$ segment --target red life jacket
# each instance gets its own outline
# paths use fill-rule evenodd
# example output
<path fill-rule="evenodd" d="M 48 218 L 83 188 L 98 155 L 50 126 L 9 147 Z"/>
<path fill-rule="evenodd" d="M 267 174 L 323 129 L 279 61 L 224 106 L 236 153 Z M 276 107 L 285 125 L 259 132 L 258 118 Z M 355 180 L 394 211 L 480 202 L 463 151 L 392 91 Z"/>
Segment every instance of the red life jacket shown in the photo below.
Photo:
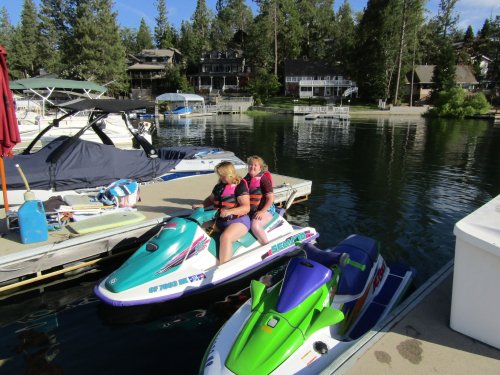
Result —
<path fill-rule="evenodd" d="M 214 192 L 214 207 L 219 209 L 224 208 L 228 209 L 236 207 L 239 205 L 237 199 L 235 192 L 238 184 L 227 184 L 219 183 L 214 189 L 213 194 Z"/>
<path fill-rule="evenodd" d="M 255 211 L 258 210 L 263 195 L 260 183 L 261 178 L 265 175 L 272 181 L 271 174 L 267 171 L 261 172 L 257 175 L 253 177 L 247 174 L 244 179 L 246 180 L 249 190 L 249 195 L 250 201 L 251 211 Z"/>

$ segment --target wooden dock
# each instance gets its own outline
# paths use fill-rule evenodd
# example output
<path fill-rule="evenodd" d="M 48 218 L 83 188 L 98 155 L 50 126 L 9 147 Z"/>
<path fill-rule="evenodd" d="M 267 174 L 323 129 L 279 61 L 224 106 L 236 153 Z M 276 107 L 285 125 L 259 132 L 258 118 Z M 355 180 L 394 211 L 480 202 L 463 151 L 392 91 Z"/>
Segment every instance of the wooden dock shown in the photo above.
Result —
<path fill-rule="evenodd" d="M 312 120 L 321 118 L 350 119 L 350 112 L 349 107 L 344 107 L 340 106 L 338 107 L 330 105 L 331 106 L 294 106 L 294 115 L 305 115 L 305 120 Z"/>
<path fill-rule="evenodd" d="M 22 245 L 18 231 L 8 229 L 4 210 L 0 210 L 0 296 L 15 288 L 92 266 L 105 259 L 136 248 L 156 233 L 164 221 L 174 216 L 185 215 L 192 212 L 191 204 L 198 203 L 208 196 L 216 182 L 216 174 L 207 174 L 172 181 L 151 183 L 141 186 L 141 200 L 137 206 L 137 211 L 144 215 L 145 219 L 137 223 L 106 230 L 80 235 L 73 233 L 65 227 L 58 231 L 50 231 L 48 241 Z M 281 175 L 273 174 L 275 203 L 282 206 L 288 201 L 295 203 L 306 200 L 311 192 L 312 182 L 310 181 Z"/>

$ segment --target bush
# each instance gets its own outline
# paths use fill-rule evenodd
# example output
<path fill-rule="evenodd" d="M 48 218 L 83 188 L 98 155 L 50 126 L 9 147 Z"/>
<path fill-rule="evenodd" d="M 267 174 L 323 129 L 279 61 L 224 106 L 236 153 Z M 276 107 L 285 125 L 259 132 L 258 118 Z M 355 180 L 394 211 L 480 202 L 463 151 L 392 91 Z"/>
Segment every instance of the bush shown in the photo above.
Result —
<path fill-rule="evenodd" d="M 440 117 L 461 118 L 478 114 L 486 114 L 490 109 L 490 105 L 486 99 L 485 95 L 483 93 L 473 94 L 469 94 L 466 90 L 459 88 L 452 88 L 450 90 L 439 92 L 437 96 L 434 108 L 430 110 L 430 115 Z"/>

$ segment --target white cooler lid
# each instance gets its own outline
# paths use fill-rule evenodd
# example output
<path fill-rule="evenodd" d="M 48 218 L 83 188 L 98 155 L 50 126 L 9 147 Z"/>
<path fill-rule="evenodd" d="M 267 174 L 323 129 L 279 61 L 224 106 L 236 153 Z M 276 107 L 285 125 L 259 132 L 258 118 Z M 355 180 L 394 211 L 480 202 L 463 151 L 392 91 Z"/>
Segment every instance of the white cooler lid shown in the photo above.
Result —
<path fill-rule="evenodd" d="M 500 195 L 499 195 L 455 224 L 454 233 L 457 238 L 467 242 L 486 251 L 493 253 L 495 255 L 500 256 Z"/>

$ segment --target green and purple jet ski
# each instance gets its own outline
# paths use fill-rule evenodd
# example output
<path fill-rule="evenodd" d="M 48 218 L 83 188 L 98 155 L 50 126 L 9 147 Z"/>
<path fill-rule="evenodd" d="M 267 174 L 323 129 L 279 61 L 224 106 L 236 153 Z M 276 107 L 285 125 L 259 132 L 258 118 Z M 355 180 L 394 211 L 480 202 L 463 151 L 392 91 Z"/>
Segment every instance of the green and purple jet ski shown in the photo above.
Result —
<path fill-rule="evenodd" d="M 398 263 L 389 267 L 380 254 L 378 243 L 373 239 L 359 235 L 351 235 L 332 249 L 321 250 L 309 243 L 304 245 L 307 258 L 297 257 L 290 260 L 283 280 L 267 290 L 263 283 L 253 280 L 251 284 L 251 298 L 237 310 L 221 329 L 208 347 L 200 368 L 200 374 L 318 374 L 379 322 L 397 305 L 415 275 L 413 268 Z"/>

